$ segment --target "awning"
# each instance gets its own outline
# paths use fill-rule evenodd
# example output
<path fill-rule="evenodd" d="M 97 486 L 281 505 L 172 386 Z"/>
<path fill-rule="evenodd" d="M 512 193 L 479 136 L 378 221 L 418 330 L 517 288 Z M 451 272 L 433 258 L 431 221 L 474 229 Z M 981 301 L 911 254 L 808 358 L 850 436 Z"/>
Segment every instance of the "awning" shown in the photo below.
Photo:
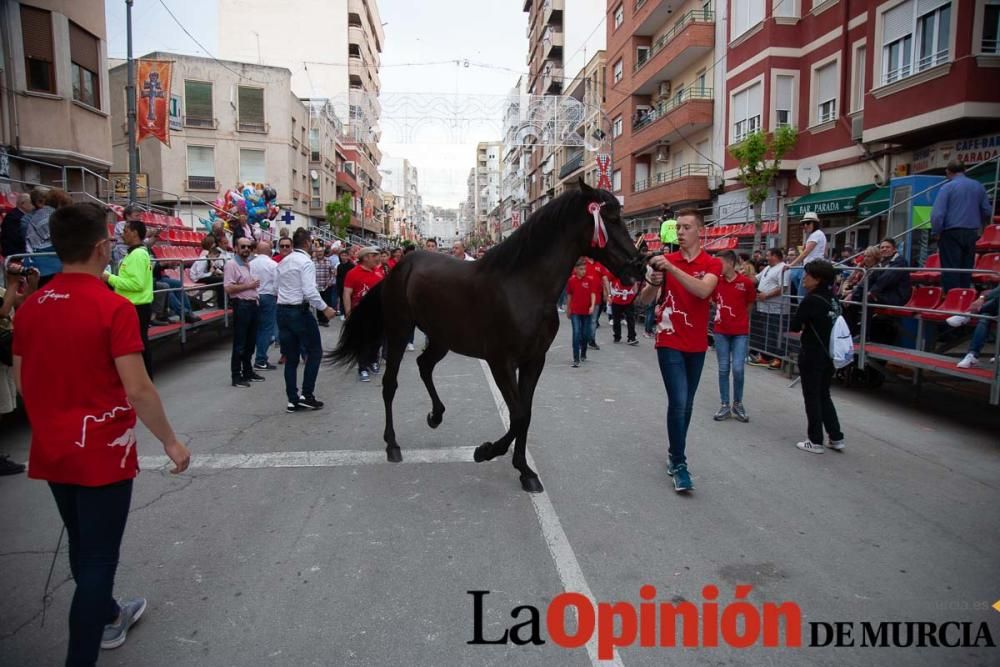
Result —
<path fill-rule="evenodd" d="M 860 201 L 858 205 L 858 217 L 865 218 L 885 213 L 889 209 L 890 199 L 890 187 L 880 187 L 869 194 Z"/>
<path fill-rule="evenodd" d="M 864 185 L 822 192 L 812 193 L 801 197 L 792 204 L 787 205 L 786 211 L 789 217 L 800 218 L 807 212 L 815 212 L 820 215 L 830 215 L 851 214 L 855 213 L 858 207 L 858 201 L 875 189 L 875 185 Z"/>

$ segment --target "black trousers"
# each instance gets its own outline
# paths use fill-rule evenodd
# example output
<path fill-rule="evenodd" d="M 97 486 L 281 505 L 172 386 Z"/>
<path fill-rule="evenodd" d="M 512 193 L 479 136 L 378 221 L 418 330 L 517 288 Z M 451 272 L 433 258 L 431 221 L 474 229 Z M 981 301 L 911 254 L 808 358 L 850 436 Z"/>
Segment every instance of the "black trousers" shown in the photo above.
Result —
<path fill-rule="evenodd" d="M 843 436 L 838 417 L 830 392 L 830 388 L 834 372 L 833 363 L 826 356 L 817 358 L 809 354 L 799 354 L 800 380 L 807 418 L 809 440 L 815 444 L 823 444 L 824 427 L 831 440 L 842 440 Z"/>
<path fill-rule="evenodd" d="M 147 373 L 152 380 L 153 377 L 152 357 L 148 335 L 148 331 L 152 315 L 152 303 L 148 303 L 134 306 L 139 319 L 140 335 L 143 345 L 143 360 Z"/>
<path fill-rule="evenodd" d="M 252 362 L 256 344 L 256 337 L 259 315 L 259 307 L 257 302 L 245 299 L 234 298 L 230 302 L 233 308 L 234 320 L 233 348 L 231 358 L 231 375 L 234 382 L 242 378 L 246 378 L 253 374 Z"/>
<path fill-rule="evenodd" d="M 635 321 L 635 311 L 634 302 L 626 305 L 616 304 L 612 303 L 612 324 L 613 338 L 616 342 L 621 340 L 621 324 L 623 317 L 626 324 L 628 341 L 632 341 L 636 339 Z"/>
<path fill-rule="evenodd" d="M 940 235 L 938 242 L 938 248 L 942 269 L 951 268 L 973 269 L 975 261 L 975 244 L 979 236 L 979 231 L 975 229 L 956 228 L 943 230 Z M 941 282 L 944 293 L 953 288 L 969 288 L 972 284 L 972 273 L 957 274 L 942 271 Z"/>
<path fill-rule="evenodd" d="M 120 610 L 113 596 L 114 581 L 119 560 L 120 547 L 129 512 L 133 483 L 132 479 L 100 487 L 89 487 L 67 484 L 49 483 L 50 487 L 66 530 L 68 540 L 70 569 L 76 586 L 70 609 L 69 622 L 69 641 L 66 665 L 85 665 L 91 667 L 97 662 L 104 626 L 116 620 Z"/>

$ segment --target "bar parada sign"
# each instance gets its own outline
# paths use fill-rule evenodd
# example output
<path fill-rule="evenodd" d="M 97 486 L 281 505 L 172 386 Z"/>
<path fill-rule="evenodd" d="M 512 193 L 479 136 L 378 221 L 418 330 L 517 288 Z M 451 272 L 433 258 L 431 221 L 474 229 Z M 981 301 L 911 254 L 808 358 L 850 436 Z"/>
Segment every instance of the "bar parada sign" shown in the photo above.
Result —
<path fill-rule="evenodd" d="M 959 160 L 968 167 L 993 158 L 1000 154 L 1000 134 L 991 134 L 978 137 L 947 141 L 938 143 L 924 149 L 913 151 L 913 172 L 918 173 L 935 169 L 942 169 L 952 160 Z"/>

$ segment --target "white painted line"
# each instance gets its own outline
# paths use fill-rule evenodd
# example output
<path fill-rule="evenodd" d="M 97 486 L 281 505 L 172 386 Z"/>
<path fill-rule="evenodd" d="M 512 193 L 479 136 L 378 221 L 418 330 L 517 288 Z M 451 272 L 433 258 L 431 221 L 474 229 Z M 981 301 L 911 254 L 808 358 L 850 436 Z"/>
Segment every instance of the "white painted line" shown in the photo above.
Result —
<path fill-rule="evenodd" d="M 597 603 L 594 597 L 547 493 L 529 494 L 545 540 L 556 567 L 565 591 L 579 593 L 587 597 L 595 607 Z M 508 409 L 497 386 L 487 363 L 480 361 L 505 430 L 510 428 Z M 586 646 L 592 665 L 599 666 L 613 665 L 623 667 L 618 651 L 614 652 L 612 660 L 602 661 L 597 657 L 596 629 Z M 526 458 L 529 465 L 537 473 L 538 469 L 529 451 Z"/>
<path fill-rule="evenodd" d="M 384 450 L 374 450 L 338 450 L 271 452 L 248 454 L 192 454 L 190 469 L 246 469 L 269 468 L 337 467 L 388 464 Z M 473 446 L 438 449 L 403 449 L 404 463 L 432 463 L 473 462 Z M 152 469 L 166 467 L 170 460 L 165 456 L 144 456 L 139 458 L 140 469 Z"/>

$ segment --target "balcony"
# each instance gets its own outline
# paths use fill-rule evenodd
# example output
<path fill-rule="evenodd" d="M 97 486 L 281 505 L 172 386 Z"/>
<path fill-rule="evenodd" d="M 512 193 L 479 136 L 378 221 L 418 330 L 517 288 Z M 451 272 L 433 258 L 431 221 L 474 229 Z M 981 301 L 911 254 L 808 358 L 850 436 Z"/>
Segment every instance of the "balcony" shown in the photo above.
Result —
<path fill-rule="evenodd" d="M 542 55 L 544 59 L 557 59 L 561 58 L 564 42 L 564 34 L 562 30 L 557 30 L 549 26 L 544 30 L 542 41 L 543 46 Z"/>
<path fill-rule="evenodd" d="M 336 181 L 338 185 L 355 193 L 361 192 L 354 174 L 351 170 L 345 169 L 336 171 Z"/>
<path fill-rule="evenodd" d="M 635 140 L 633 146 L 637 151 L 657 142 L 679 140 L 683 137 L 689 136 L 692 132 L 710 128 L 713 124 L 713 89 L 692 88 L 683 91 L 668 100 L 662 101 L 633 124 L 632 133 Z M 659 122 L 666 118 L 666 123 Z"/>
<path fill-rule="evenodd" d="M 652 178 L 635 182 L 632 196 L 625 196 L 626 212 L 630 214 L 639 211 L 660 207 L 665 201 L 674 204 L 685 202 L 707 201 L 711 198 L 708 181 L 713 169 L 710 165 L 687 164 L 658 174 Z"/>
<path fill-rule="evenodd" d="M 584 155 L 583 151 L 579 151 L 569 157 L 560 169 L 559 174 L 560 180 L 567 178 L 577 171 L 582 168 Z"/>
<path fill-rule="evenodd" d="M 542 25 L 561 24 L 562 20 L 563 11 L 565 7 L 565 0 L 544 0 L 542 7 Z"/>
<path fill-rule="evenodd" d="M 348 73 L 351 80 L 355 80 L 364 81 L 367 76 L 367 70 L 361 57 L 359 56 L 350 56 L 348 59 Z"/>
<path fill-rule="evenodd" d="M 648 58 L 637 62 L 634 67 L 633 81 L 635 87 L 632 94 L 650 95 L 656 92 L 658 82 L 672 79 L 691 66 L 698 60 L 714 50 L 714 13 L 710 11 L 696 10 L 685 13 L 679 18 L 672 28 L 653 43 Z"/>
<path fill-rule="evenodd" d="M 555 95 L 561 94 L 564 75 L 564 71 L 562 67 L 551 64 L 545 66 L 542 76 L 542 94 Z"/>

